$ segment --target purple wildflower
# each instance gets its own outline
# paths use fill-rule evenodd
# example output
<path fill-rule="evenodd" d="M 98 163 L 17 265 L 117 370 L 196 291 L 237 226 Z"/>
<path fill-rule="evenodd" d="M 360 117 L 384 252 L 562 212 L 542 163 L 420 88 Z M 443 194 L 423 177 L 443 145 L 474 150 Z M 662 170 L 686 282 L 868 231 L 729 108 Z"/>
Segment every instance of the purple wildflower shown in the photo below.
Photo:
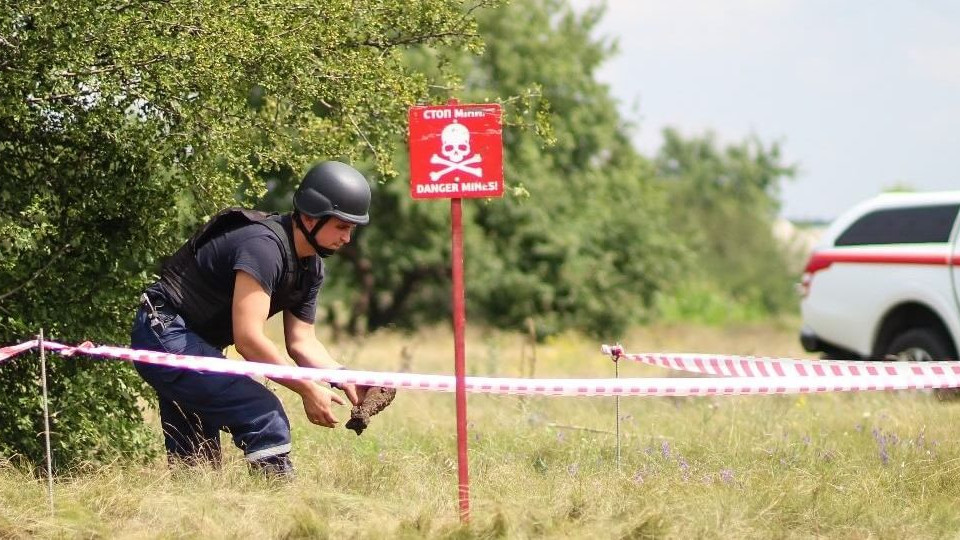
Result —
<path fill-rule="evenodd" d="M 874 435 L 876 441 L 877 441 L 880 459 L 883 465 L 887 465 L 889 462 L 888 441 L 888 437 L 880 432 L 876 432 Z"/>
<path fill-rule="evenodd" d="M 578 466 L 575 462 L 574 464 L 569 465 L 567 469 L 568 473 L 570 476 L 574 476 L 577 474 L 578 470 Z"/>
<path fill-rule="evenodd" d="M 734 472 L 730 469 L 722 469 L 719 474 L 721 481 L 726 484 L 731 484 L 734 480 Z"/>
<path fill-rule="evenodd" d="M 661 443 L 661 454 L 664 459 L 669 459 L 671 454 L 671 450 L 669 442 L 664 439 Z"/>
<path fill-rule="evenodd" d="M 632 481 L 637 484 L 643 484 L 644 482 L 643 476 L 640 469 L 638 469 L 635 473 L 632 478 Z"/>

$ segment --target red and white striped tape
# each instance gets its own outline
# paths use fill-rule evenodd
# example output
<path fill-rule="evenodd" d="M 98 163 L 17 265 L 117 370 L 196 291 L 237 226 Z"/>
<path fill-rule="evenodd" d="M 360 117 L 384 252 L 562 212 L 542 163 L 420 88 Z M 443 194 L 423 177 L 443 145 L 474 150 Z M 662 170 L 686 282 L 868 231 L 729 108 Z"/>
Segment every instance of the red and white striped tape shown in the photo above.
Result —
<path fill-rule="evenodd" d="M 840 361 L 806 360 L 786 358 L 752 357 L 707 354 L 647 353 L 625 353 L 620 345 L 601 345 L 601 352 L 617 359 L 627 359 L 654 366 L 693 373 L 716 376 L 751 378 L 755 377 L 796 378 L 805 379 L 847 376 L 851 377 L 874 376 L 920 376 L 939 377 L 949 374 L 960 375 L 960 362 L 954 361 L 916 362 L 886 361 Z"/>
<path fill-rule="evenodd" d="M 960 387 L 960 372 L 950 369 L 938 374 L 927 372 L 916 373 L 910 370 L 893 374 L 883 371 L 825 375 L 821 377 L 782 375 L 754 376 L 723 376 L 704 378 L 541 379 L 482 377 L 465 377 L 466 390 L 475 393 L 580 396 L 694 396 L 780 394 L 944 388 Z M 301 379 L 409 389 L 452 392 L 455 388 L 454 376 L 380 372 L 318 369 L 165 353 L 106 346 L 70 346 L 44 340 L 44 347 L 64 355 L 81 354 L 104 358 L 151 363 L 200 371 L 290 379 Z M 12 355 L 39 345 L 34 341 L 0 350 Z"/>
<path fill-rule="evenodd" d="M 33 340 L 22 343 L 5 347 L 0 347 L 0 362 L 2 362 L 25 351 L 38 346 L 38 340 Z"/>

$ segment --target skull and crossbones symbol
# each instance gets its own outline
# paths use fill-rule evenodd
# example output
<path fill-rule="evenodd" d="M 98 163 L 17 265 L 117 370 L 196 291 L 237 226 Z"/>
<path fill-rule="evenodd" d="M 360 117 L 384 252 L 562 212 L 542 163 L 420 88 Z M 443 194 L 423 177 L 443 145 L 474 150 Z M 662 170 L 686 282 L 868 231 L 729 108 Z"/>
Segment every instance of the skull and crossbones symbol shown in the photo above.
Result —
<path fill-rule="evenodd" d="M 470 140 L 470 132 L 465 126 L 454 121 L 443 129 L 441 133 L 441 140 L 442 144 L 440 154 L 433 154 L 430 160 L 431 164 L 446 166 L 443 169 L 429 173 L 430 179 L 435 182 L 452 171 L 459 171 L 468 173 L 478 178 L 482 178 L 482 168 L 470 166 L 481 162 L 483 157 L 478 153 L 469 158 L 465 158 L 471 153 Z"/>

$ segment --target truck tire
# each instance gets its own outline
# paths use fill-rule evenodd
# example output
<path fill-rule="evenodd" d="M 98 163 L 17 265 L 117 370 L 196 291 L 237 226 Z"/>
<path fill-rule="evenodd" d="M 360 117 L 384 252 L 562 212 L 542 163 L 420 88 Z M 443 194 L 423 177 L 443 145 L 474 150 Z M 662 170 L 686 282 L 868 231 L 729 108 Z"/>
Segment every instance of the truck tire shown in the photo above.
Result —
<path fill-rule="evenodd" d="M 934 329 L 922 327 L 909 329 L 893 339 L 886 352 L 886 358 L 898 360 L 921 361 L 949 360 L 953 354 L 947 338 Z M 934 389 L 934 394 L 939 400 L 954 402 L 960 400 L 960 389 L 954 388 Z"/>
<path fill-rule="evenodd" d="M 862 360 L 863 358 L 855 353 L 836 348 L 825 348 L 825 349 L 820 356 L 820 359 L 825 360 L 848 361 Z"/>
<path fill-rule="evenodd" d="M 913 361 L 927 361 L 952 359 L 952 349 L 946 337 L 934 329 L 926 327 L 910 328 L 893 339 L 885 352 L 884 357 L 890 359 Z"/>

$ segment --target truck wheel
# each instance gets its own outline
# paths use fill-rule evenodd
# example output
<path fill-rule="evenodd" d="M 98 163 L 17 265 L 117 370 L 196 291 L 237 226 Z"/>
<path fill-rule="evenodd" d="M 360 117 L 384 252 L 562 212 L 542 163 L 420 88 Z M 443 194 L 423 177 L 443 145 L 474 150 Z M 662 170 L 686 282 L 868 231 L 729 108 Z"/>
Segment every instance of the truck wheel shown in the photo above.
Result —
<path fill-rule="evenodd" d="M 863 360 L 860 356 L 855 353 L 838 349 L 831 348 L 824 350 L 820 356 L 820 359 L 825 360 L 848 361 Z"/>
<path fill-rule="evenodd" d="M 938 332 L 933 329 L 921 327 L 910 329 L 900 334 L 892 340 L 885 353 L 885 358 L 904 361 L 922 361 L 945 360 L 952 355 L 950 346 L 945 338 Z"/>
<path fill-rule="evenodd" d="M 904 332 L 896 337 L 890 344 L 885 355 L 887 359 L 906 361 L 930 361 L 951 359 L 952 353 L 947 339 L 941 333 L 929 328 L 914 328 Z M 938 399 L 955 402 L 960 399 L 960 389 L 954 388 L 936 389 L 934 393 Z"/>

